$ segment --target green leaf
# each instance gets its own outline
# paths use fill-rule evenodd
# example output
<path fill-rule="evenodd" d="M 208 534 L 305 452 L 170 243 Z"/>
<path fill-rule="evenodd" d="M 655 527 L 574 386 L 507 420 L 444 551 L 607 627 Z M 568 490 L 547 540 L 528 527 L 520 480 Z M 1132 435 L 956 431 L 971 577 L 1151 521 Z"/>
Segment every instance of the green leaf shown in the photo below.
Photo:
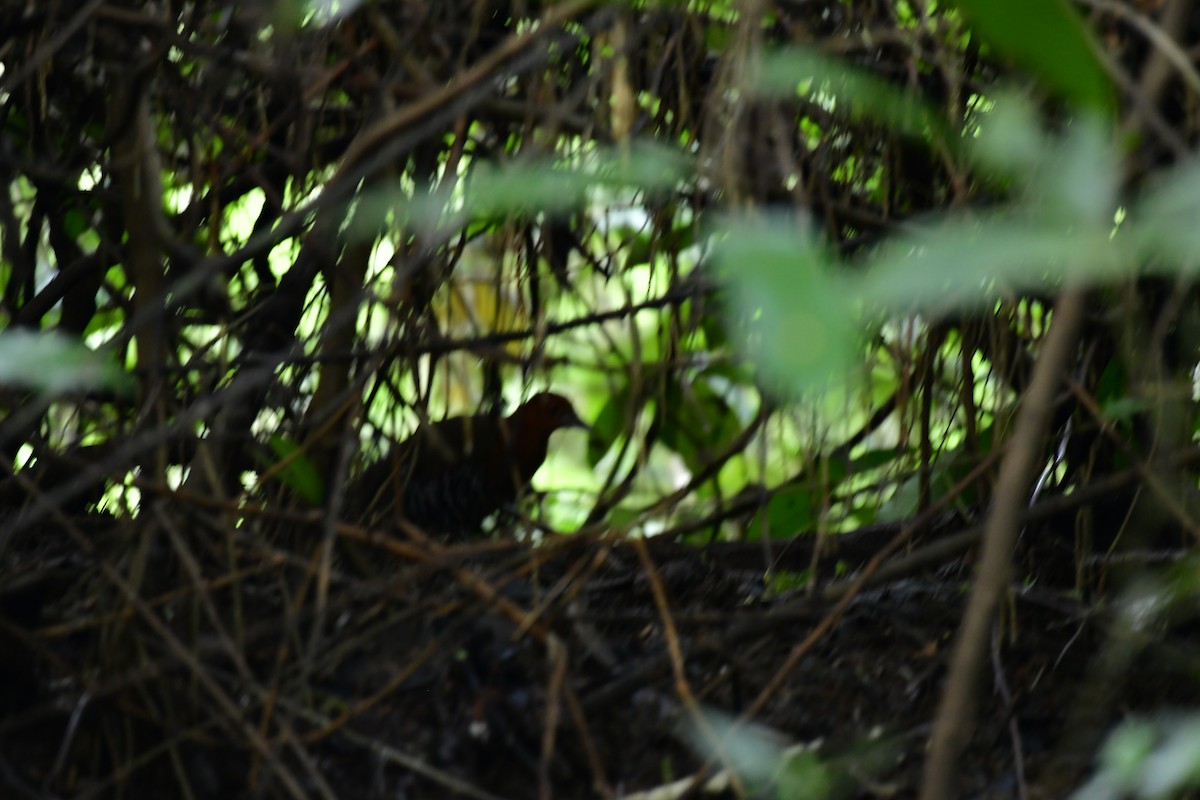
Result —
<path fill-rule="evenodd" d="M 890 464 L 909 452 L 904 448 L 887 448 L 866 451 L 852 461 L 851 466 L 851 474 L 859 474 L 875 470 L 886 465 Z"/>
<path fill-rule="evenodd" d="M 533 159 L 505 164 L 477 162 L 453 192 L 441 191 L 410 204 L 407 210 L 415 222 L 429 226 L 446 227 L 463 224 L 474 219 L 494 219 L 513 214 L 531 215 L 538 212 L 565 213 L 583 206 L 598 195 L 614 194 L 631 189 L 654 191 L 674 188 L 692 169 L 690 162 L 679 150 L 655 143 L 638 142 L 627 150 L 610 149 L 588 154 L 568 163 Z M 403 201 L 395 190 L 383 190 L 382 194 L 372 197 L 371 203 L 380 203 L 386 208 Z"/>
<path fill-rule="evenodd" d="M 88 220 L 78 208 L 73 207 L 67 209 L 63 215 L 63 228 L 67 235 L 73 239 L 78 239 L 89 227 Z"/>
<path fill-rule="evenodd" d="M 594 467 L 606 454 L 620 435 L 626 430 L 625 415 L 629 406 L 629 389 L 627 385 L 611 395 L 594 420 L 591 422 L 587 445 L 587 457 L 589 466 Z"/>
<path fill-rule="evenodd" d="M 774 493 L 768 501 L 765 507 L 759 510 L 752 519 L 749 528 L 750 538 L 755 539 L 768 535 L 772 538 L 785 538 L 815 528 L 814 502 L 813 493 L 806 487 L 795 485 L 785 487 Z"/>
<path fill-rule="evenodd" d="M 929 476 L 931 497 L 935 498 L 947 495 L 951 489 L 967 477 L 978 465 L 980 458 L 991 450 L 994 431 L 990 426 L 978 431 L 979 456 L 968 452 L 965 443 L 939 456 L 931 466 Z M 920 475 L 912 474 L 899 485 L 891 496 L 878 511 L 877 520 L 884 522 L 897 522 L 911 519 L 919 511 L 920 487 Z M 978 488 L 973 484 L 956 496 L 954 507 L 964 512 L 978 503 Z"/>
<path fill-rule="evenodd" d="M 724 398 L 703 381 L 689 383 L 687 397 L 677 380 L 670 382 L 667 388 L 667 413 L 659 438 L 660 442 L 680 455 L 691 470 L 697 471 L 703 468 L 715 454 L 725 447 L 740 432 L 740 423 Z"/>
<path fill-rule="evenodd" d="M 819 387 L 846 373 L 857 363 L 860 350 L 859 315 L 849 284 L 831 270 L 836 264 L 830 253 L 811 236 L 796 230 L 796 225 L 777 221 L 772 224 L 727 222 L 714 247 L 714 257 L 720 276 L 728 283 L 733 317 L 730 327 L 738 331 L 739 347 L 758 362 L 769 379 L 783 389 L 796 392 Z"/>
<path fill-rule="evenodd" d="M 749 88 L 757 93 L 773 96 L 806 96 L 821 104 L 845 111 L 854 116 L 862 116 L 883 124 L 904 135 L 922 139 L 930 137 L 947 146 L 955 146 L 960 137 L 953 134 L 941 115 L 900 86 L 887 82 L 874 74 L 814 51 L 802 48 L 789 48 L 766 53 L 759 65 L 757 82 Z"/>
<path fill-rule="evenodd" d="M 1117 204 L 1120 163 L 1107 122 L 1093 114 L 1084 113 L 1076 116 L 1061 136 L 1050 136 L 1039 123 L 1036 110 L 1026 97 L 1012 92 L 999 94 L 988 114 L 980 116 L 978 136 L 971 146 L 971 154 L 979 166 L 1016 181 L 1024 191 L 1023 208 L 1027 214 L 1069 225 L 1081 223 L 1110 229 Z"/>
<path fill-rule="evenodd" d="M 324 500 L 325 487 L 314 465 L 295 443 L 277 433 L 269 439 L 270 446 L 279 459 L 287 462 L 278 475 L 279 480 L 298 495 L 311 504 L 318 505 Z"/>
<path fill-rule="evenodd" d="M 701 708 L 706 723 L 703 729 L 691 720 L 680 723 L 680 732 L 693 749 L 712 760 L 727 764 L 754 797 L 773 797 L 790 800 L 823 800 L 850 795 L 856 786 L 862 786 L 872 776 L 894 768 L 896 761 L 896 747 L 886 739 L 871 737 L 834 755 L 827 746 L 819 756 L 810 746 L 791 744 L 783 733 L 755 723 L 740 723 L 727 713 L 711 708 Z"/>
<path fill-rule="evenodd" d="M 1109 230 L 1101 227 L 1065 226 L 1054 221 L 999 214 L 976 221 L 956 220 L 940 222 L 914 235 L 899 237 L 881 248 L 873 259 L 873 266 L 858 280 L 858 290 L 871 308 L 903 313 L 916 310 L 937 311 L 976 306 L 991 302 L 998 292 L 1053 288 L 1068 279 L 1094 281 L 1125 275 L 1131 267 L 1128 250 L 1110 238 Z"/>
<path fill-rule="evenodd" d="M 643 230 L 639 232 L 628 226 L 624 226 L 617 231 L 618 237 L 625 242 L 625 263 L 630 266 L 649 263 L 651 261 L 654 243 L 649 232 Z"/>
<path fill-rule="evenodd" d="M 785 759 L 782 773 L 779 775 L 777 797 L 793 800 L 826 800 L 834 795 L 839 782 L 831 765 L 824 762 L 812 751 L 802 751 Z"/>
<path fill-rule="evenodd" d="M 630 508 L 619 505 L 609 511 L 605 519 L 606 524 L 610 530 L 634 529 L 639 525 L 645 522 L 644 513 L 640 508 Z"/>
<path fill-rule="evenodd" d="M 1097 48 L 1078 15 L 1065 0 L 953 0 L 966 17 L 972 29 L 999 53 L 1017 65 L 1030 71 L 1059 96 L 1080 106 L 1104 112 L 1111 110 L 1114 96 L 1111 85 L 1096 53 Z"/>
<path fill-rule="evenodd" d="M 1126 397 L 1118 399 L 1106 404 L 1101 408 L 1104 418 L 1113 422 L 1127 422 L 1147 410 L 1147 403 L 1131 397 Z"/>
<path fill-rule="evenodd" d="M 0 333 L 0 384 L 19 387 L 53 395 L 75 390 L 107 389 L 118 392 L 126 392 L 132 387 L 132 379 L 105 353 L 99 353 L 63 335 L 53 332 L 38 332 L 23 330 L 11 330 Z"/>
<path fill-rule="evenodd" d="M 1151 723 L 1141 720 L 1131 720 L 1124 723 L 1111 734 L 1101 749 L 1100 759 L 1105 769 L 1120 787 L 1127 788 L 1133 786 L 1157 743 L 1158 733 Z"/>
<path fill-rule="evenodd" d="M 1200 717 L 1193 714 L 1165 726 L 1167 732 L 1165 739 L 1143 761 L 1138 788 L 1141 797 L 1158 798 L 1182 795 L 1185 790 L 1200 786 Z M 1133 747 L 1142 744 L 1142 737 L 1134 737 Z"/>
<path fill-rule="evenodd" d="M 1121 360 L 1115 358 L 1110 360 L 1096 382 L 1094 392 L 1096 400 L 1102 405 L 1129 396 L 1129 381 L 1128 372 Z"/>
<path fill-rule="evenodd" d="M 700 315 L 700 327 L 704 334 L 705 343 L 709 352 L 717 352 L 725 348 L 730 342 L 730 333 L 728 325 L 730 317 L 723 294 L 715 294 L 703 301 L 704 305 L 703 311 Z M 734 382 L 748 382 L 743 376 Z"/>
<path fill-rule="evenodd" d="M 1171 170 L 1148 189 L 1135 206 L 1131 214 L 1135 226 L 1131 235 L 1141 249 L 1148 254 L 1168 259 L 1175 266 L 1194 272 L 1200 264 L 1200 226 L 1195 223 L 1200 217 L 1200 162 L 1194 162 Z"/>

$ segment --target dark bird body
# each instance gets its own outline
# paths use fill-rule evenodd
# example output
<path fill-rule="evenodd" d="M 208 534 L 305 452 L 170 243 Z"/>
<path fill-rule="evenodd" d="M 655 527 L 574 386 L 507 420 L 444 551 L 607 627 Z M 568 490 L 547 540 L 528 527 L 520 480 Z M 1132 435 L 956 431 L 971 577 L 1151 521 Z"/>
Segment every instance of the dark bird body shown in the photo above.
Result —
<path fill-rule="evenodd" d="M 480 415 L 449 418 L 423 427 L 370 467 L 353 483 L 348 498 L 349 511 L 373 524 L 397 524 L 402 519 L 430 534 L 459 538 L 476 534 L 487 517 L 520 497 L 546 458 L 550 434 L 564 427 L 585 427 L 568 400 L 558 394 L 542 393 L 534 396 L 507 417 Z"/>

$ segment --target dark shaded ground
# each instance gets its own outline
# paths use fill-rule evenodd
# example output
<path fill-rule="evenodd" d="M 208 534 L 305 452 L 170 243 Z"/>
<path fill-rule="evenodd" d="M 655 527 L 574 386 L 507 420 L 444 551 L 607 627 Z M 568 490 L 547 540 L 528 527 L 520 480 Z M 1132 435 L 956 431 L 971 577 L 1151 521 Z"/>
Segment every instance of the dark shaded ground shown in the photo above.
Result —
<path fill-rule="evenodd" d="M 705 763 L 681 733 L 695 728 L 689 704 L 735 715 L 748 711 L 766 687 L 756 722 L 779 735 L 774 747 L 812 743 L 847 797 L 912 797 L 972 569 L 972 536 L 964 522 L 946 517 L 917 536 L 898 566 L 915 565 L 865 588 L 793 664 L 788 660 L 844 596 L 856 573 L 824 583 L 818 592 L 763 588 L 760 543 L 693 548 L 652 542 L 644 548 L 579 536 L 534 549 L 506 541 L 447 547 L 401 536 L 384 539 L 345 525 L 327 559 L 319 524 L 261 516 L 232 527 L 216 508 L 175 504 L 147 507 L 135 522 L 59 519 L 5 550 L 0 582 L 3 646 L 0 650 L 0 782 L 5 797 L 580 797 L 629 795 L 697 775 Z M 1199 700 L 1191 617 L 1179 605 L 1127 636 L 1119 592 L 1082 601 L 1068 582 L 1076 548 L 1065 535 L 1078 512 L 1063 503 L 1024 532 L 1020 564 L 1045 566 L 1045 578 L 1027 571 L 1015 585 L 993 631 L 990 663 L 977 688 L 978 721 L 959 773 L 961 797 L 1016 797 L 1022 783 L 1033 797 L 1063 797 L 1086 778 L 1101 737 L 1128 713 L 1187 707 Z M 808 563 L 811 537 L 775 543 L 776 564 Z M 845 540 L 866 553 L 898 534 L 896 526 L 868 529 Z M 379 574 L 352 578 L 342 551 L 350 547 Z M 1122 555 L 1127 564 L 1175 558 L 1165 551 Z M 1094 587 L 1118 578 L 1094 559 Z M 921 563 L 948 541 L 951 552 Z"/>

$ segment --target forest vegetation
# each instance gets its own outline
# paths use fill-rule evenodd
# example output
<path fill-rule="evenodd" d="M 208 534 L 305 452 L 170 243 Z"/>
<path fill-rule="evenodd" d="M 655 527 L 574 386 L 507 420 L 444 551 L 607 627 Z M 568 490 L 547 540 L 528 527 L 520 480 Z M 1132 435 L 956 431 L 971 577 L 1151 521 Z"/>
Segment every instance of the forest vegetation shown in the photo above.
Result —
<path fill-rule="evenodd" d="M 0 1 L 0 637 L 0 794 L 4 797 L 506 798 L 1177 797 L 1200 789 L 1197 512 L 1200 217 L 1200 10 L 1186 0 L 303 0 L 35 3 Z M 412 456 L 433 430 L 437 447 L 478 457 Z M 420 480 L 433 504 L 417 526 L 411 490 Z M 446 503 L 476 506 L 436 529 Z"/>

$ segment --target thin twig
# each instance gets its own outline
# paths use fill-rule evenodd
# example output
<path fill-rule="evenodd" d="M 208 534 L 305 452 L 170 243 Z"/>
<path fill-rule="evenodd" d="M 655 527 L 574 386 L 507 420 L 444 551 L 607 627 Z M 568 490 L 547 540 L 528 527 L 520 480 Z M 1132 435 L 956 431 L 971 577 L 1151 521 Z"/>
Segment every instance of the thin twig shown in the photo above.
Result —
<path fill-rule="evenodd" d="M 1083 313 L 1084 299 L 1081 288 L 1067 288 L 1054 308 L 1050 330 L 1036 364 L 1030 386 L 1019 411 L 1006 457 L 1002 464 L 983 540 L 983 548 L 969 600 L 957 637 L 947 681 L 931 735 L 930 754 L 922 779 L 921 800 L 941 800 L 953 797 L 959 758 L 974 710 L 973 690 L 996 606 L 1008 583 L 1011 567 L 1011 555 L 1019 530 L 1019 516 L 1025 505 L 1026 488 L 1040 452 L 1040 444 Z"/>

